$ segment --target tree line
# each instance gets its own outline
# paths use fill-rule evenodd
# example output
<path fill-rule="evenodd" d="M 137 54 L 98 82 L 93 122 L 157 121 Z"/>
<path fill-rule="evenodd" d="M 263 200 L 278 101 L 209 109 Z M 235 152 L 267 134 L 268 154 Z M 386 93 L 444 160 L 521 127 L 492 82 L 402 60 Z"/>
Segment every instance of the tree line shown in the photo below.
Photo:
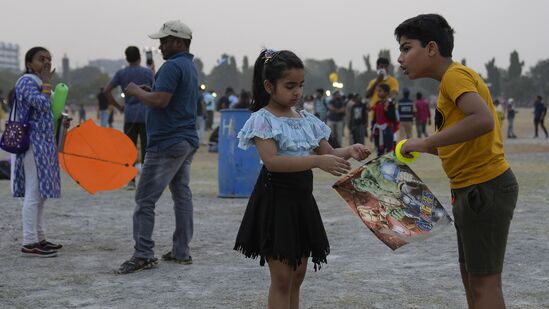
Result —
<path fill-rule="evenodd" d="M 515 102 L 529 104 L 533 97 L 538 94 L 544 97 L 549 94 L 549 59 L 541 60 L 527 70 L 517 51 L 512 51 L 508 69 L 495 66 L 495 58 L 490 59 L 485 65 L 487 74 L 483 76 L 490 88 L 493 97 L 514 98 Z M 334 90 L 328 75 L 332 73 L 337 73 L 339 82 L 343 84 L 342 92 L 364 94 L 366 86 L 370 80 L 376 77 L 375 59 L 366 54 L 363 59 L 366 70 L 362 71 L 355 69 L 351 60 L 346 67 L 338 67 L 333 59 L 318 60 L 314 59 L 305 59 L 305 94 L 312 94 L 318 88 L 329 90 Z M 223 54 L 208 74 L 204 72 L 204 65 L 200 58 L 195 58 L 195 62 L 199 75 L 199 82 L 217 93 L 223 93 L 226 87 L 231 87 L 237 91 L 241 89 L 250 91 L 253 73 L 253 66 L 248 57 L 244 56 L 239 66 L 235 57 L 227 54 Z M 71 103 L 96 104 L 96 93 L 109 81 L 110 77 L 98 68 L 91 66 L 71 70 L 70 74 L 71 80 L 69 85 L 70 89 L 69 98 Z M 412 81 L 403 76 L 398 68 L 398 64 L 393 62 L 389 69 L 389 73 L 396 77 L 401 87 L 409 87 L 413 92 L 420 91 L 426 96 L 438 94 L 438 82 L 430 79 L 423 79 Z M 5 98 L 21 73 L 4 70 L 0 72 L 0 87 L 1 95 Z M 385 57 L 392 60 L 389 49 L 379 50 L 378 57 Z M 57 73 L 53 80 L 54 83 L 62 81 Z M 461 59 L 462 63 L 466 64 L 466 59 Z"/>

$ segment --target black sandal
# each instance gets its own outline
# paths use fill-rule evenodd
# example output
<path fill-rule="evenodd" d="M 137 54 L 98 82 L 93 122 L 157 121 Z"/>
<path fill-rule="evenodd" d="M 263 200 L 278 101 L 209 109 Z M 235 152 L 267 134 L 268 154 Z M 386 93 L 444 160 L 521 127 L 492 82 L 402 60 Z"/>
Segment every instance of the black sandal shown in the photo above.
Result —
<path fill-rule="evenodd" d="M 131 259 L 124 262 L 115 272 L 117 274 L 127 274 L 136 272 L 141 270 L 148 269 L 155 267 L 158 263 L 158 259 L 156 258 L 146 259 L 134 257 L 131 258 Z"/>

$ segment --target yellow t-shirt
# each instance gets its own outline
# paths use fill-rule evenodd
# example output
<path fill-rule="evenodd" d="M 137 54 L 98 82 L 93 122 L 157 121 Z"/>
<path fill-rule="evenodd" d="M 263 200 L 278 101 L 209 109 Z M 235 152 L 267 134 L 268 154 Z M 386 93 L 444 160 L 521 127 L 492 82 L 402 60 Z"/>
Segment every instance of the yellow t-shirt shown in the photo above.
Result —
<path fill-rule="evenodd" d="M 476 92 L 484 99 L 494 119 L 494 127 L 492 131 L 474 139 L 461 143 L 442 147 L 438 147 L 438 154 L 442 162 L 442 166 L 450 180 L 450 186 L 454 189 L 461 188 L 491 180 L 505 172 L 510 167 L 504 158 L 503 143 L 499 120 L 488 88 L 477 72 L 459 63 L 452 63 L 443 76 L 439 88 L 439 95 L 437 104 L 435 121 L 438 132 L 451 127 L 464 118 L 463 114 L 456 104 L 458 98 L 463 94 L 469 92 Z"/>
<path fill-rule="evenodd" d="M 387 84 L 390 88 L 390 93 L 393 92 L 399 92 L 399 85 L 397 80 L 393 77 L 392 76 L 388 76 L 386 80 L 381 81 L 380 84 Z M 377 86 L 372 96 L 370 99 L 370 105 L 371 107 L 375 105 L 375 104 L 379 99 L 377 93 Z M 374 79 L 369 82 L 367 89 L 371 89 L 369 88 L 375 83 L 376 79 Z"/>

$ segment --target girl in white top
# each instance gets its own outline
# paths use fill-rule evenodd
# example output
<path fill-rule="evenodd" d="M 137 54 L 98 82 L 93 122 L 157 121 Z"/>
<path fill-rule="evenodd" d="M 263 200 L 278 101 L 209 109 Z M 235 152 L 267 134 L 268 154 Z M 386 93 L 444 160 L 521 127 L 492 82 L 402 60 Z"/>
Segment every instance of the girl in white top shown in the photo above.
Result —
<path fill-rule="evenodd" d="M 299 295 L 300 287 L 305 275 L 308 258 L 311 257 L 316 269 L 320 267 L 320 263 L 326 263 L 326 257 L 329 253 L 329 245 L 317 205 L 312 194 L 313 179 L 311 169 L 319 168 L 336 176 L 349 172 L 350 164 L 346 160 L 352 157 L 358 160 L 364 160 L 370 153 L 363 145 L 357 144 L 343 148 L 333 149 L 327 141 L 330 135 L 330 129 L 315 116 L 305 111 L 296 112 L 293 108 L 302 97 L 304 80 L 304 64 L 293 52 L 286 51 L 263 50 L 254 65 L 252 115 L 239 133 L 239 147 L 246 149 L 254 144 L 264 165 L 249 201 L 238 233 L 234 249 L 251 258 L 260 257 L 260 264 L 268 263 L 271 276 L 268 304 L 269 308 L 297 308 L 299 304 Z"/>

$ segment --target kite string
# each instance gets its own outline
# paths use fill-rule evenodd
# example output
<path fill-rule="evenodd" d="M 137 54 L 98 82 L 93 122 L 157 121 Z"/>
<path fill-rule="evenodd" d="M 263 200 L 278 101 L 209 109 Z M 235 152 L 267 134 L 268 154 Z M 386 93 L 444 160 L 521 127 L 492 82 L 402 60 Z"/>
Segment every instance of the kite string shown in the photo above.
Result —
<path fill-rule="evenodd" d="M 129 166 L 129 164 L 127 163 L 118 162 L 104 159 L 97 158 L 89 156 L 82 155 L 64 152 L 61 152 L 65 155 L 68 155 L 82 158 L 94 160 L 102 162 L 105 162 L 119 165 L 124 166 Z M 65 157 L 64 160 L 65 162 Z"/>

